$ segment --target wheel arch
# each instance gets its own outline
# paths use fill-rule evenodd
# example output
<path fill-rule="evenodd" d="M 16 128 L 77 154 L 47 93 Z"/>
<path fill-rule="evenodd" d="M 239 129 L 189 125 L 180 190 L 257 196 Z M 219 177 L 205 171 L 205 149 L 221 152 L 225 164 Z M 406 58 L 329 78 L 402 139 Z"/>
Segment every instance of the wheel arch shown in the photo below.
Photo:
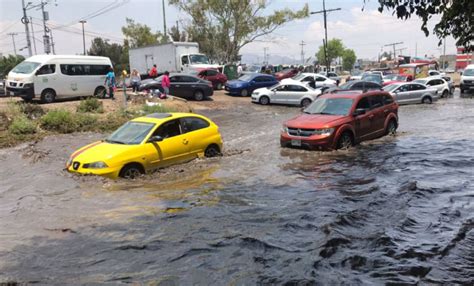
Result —
<path fill-rule="evenodd" d="M 120 169 L 119 174 L 121 174 L 121 173 L 126 167 L 131 166 L 136 166 L 141 169 L 142 172 L 145 173 L 145 168 L 142 163 L 141 163 L 134 161 L 133 162 L 129 162 L 123 165 Z"/>
<path fill-rule="evenodd" d="M 344 124 L 344 125 L 338 128 L 335 132 L 333 143 L 333 149 L 336 149 L 337 145 L 338 142 L 343 133 L 348 132 L 349 132 L 352 137 L 354 145 L 355 143 L 356 145 L 357 141 L 355 131 L 355 129 L 349 124 Z"/>

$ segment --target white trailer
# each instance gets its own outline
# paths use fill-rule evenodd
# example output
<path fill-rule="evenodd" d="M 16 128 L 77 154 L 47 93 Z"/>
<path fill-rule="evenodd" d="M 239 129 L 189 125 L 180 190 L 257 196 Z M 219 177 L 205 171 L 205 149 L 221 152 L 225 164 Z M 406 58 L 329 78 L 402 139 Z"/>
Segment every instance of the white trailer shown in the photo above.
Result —
<path fill-rule="evenodd" d="M 199 47 L 198 43 L 192 42 L 169 42 L 171 43 L 153 45 L 131 49 L 129 51 L 129 60 L 131 69 L 137 69 L 142 74 L 148 73 L 155 63 L 157 65 L 158 73 L 164 73 L 165 71 L 172 72 L 194 73 L 205 68 L 217 68 L 217 65 L 211 65 L 208 58 L 203 54 L 199 53 Z"/>

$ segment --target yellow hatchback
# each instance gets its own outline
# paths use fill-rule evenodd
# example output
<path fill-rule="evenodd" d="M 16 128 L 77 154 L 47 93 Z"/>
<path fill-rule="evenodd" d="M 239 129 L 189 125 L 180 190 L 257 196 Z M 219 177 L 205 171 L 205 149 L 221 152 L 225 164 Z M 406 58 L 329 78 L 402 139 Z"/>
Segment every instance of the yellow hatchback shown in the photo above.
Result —
<path fill-rule="evenodd" d="M 190 113 L 155 113 L 142 117 L 136 118 L 126 123 L 104 140 L 92 143 L 79 149 L 71 155 L 67 163 L 67 170 L 75 173 L 100 175 L 112 178 L 122 177 L 127 178 L 134 178 L 148 171 L 170 165 L 191 160 L 200 156 L 212 157 L 221 154 L 223 143 L 217 125 L 204 116 Z"/>

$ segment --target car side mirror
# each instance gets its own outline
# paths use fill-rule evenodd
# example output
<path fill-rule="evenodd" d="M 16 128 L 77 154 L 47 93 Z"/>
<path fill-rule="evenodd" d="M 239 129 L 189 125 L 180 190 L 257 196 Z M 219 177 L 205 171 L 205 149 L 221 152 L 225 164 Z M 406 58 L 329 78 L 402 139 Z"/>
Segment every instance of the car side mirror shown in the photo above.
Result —
<path fill-rule="evenodd" d="M 355 110 L 353 114 L 355 116 L 357 116 L 362 115 L 366 113 L 366 110 L 362 108 L 359 108 Z"/>
<path fill-rule="evenodd" d="M 157 135 L 150 137 L 147 142 L 148 143 L 160 142 L 164 140 L 163 139 L 161 136 Z"/>
<path fill-rule="evenodd" d="M 463 75 L 463 72 L 460 72 L 460 75 Z"/>

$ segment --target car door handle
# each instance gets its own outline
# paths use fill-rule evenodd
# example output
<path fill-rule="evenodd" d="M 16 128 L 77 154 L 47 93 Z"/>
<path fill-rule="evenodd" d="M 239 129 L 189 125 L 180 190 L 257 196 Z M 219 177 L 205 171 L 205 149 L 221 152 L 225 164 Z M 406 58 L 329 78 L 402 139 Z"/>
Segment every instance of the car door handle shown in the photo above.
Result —
<path fill-rule="evenodd" d="M 180 85 L 175 85 L 175 87 L 180 87 Z"/>
<path fill-rule="evenodd" d="M 183 141 L 182 141 L 184 145 L 187 145 L 189 141 L 187 139 L 183 139 Z"/>

